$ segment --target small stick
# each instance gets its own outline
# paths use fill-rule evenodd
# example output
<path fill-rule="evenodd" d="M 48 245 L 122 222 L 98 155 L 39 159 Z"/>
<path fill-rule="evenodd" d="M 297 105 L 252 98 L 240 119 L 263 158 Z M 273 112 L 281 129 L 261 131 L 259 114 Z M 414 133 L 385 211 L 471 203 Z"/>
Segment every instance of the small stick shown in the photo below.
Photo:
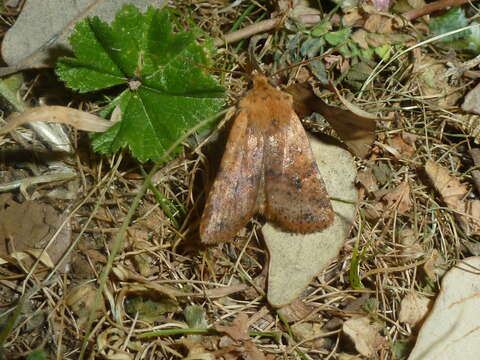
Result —
<path fill-rule="evenodd" d="M 448 7 L 455 7 L 469 2 L 473 2 L 476 0 L 441 0 L 428 4 L 421 8 L 411 10 L 407 12 L 403 13 L 403 18 L 404 17 L 408 20 L 413 20 L 417 18 Z"/>
<path fill-rule="evenodd" d="M 245 38 L 247 38 L 259 33 L 265 32 L 273 29 L 279 25 L 284 17 L 278 17 L 270 19 L 260 21 L 260 22 L 249 25 L 243 28 L 225 35 L 224 37 L 215 40 L 215 45 L 218 46 L 235 42 Z"/>

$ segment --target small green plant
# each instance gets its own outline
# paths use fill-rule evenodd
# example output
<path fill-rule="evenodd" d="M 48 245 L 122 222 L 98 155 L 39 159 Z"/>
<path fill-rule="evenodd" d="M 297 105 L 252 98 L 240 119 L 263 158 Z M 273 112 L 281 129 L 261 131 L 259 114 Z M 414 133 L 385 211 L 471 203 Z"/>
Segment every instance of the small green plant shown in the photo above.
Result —
<path fill-rule="evenodd" d="M 452 35 L 446 36 L 441 40 L 444 46 L 452 48 L 461 51 L 467 51 L 477 56 L 480 52 L 480 27 L 478 22 L 470 22 L 467 18 L 463 9 L 458 7 L 452 9 L 443 15 L 431 20 L 429 24 L 429 28 L 433 35 L 435 36 L 450 32 L 471 25 L 478 25 L 472 28 Z"/>
<path fill-rule="evenodd" d="M 70 39 L 75 57 L 62 58 L 57 65 L 57 74 L 69 87 L 83 93 L 119 87 L 119 95 L 113 99 L 101 115 L 106 116 L 118 106 L 121 112 L 121 120 L 104 133 L 93 136 L 93 148 L 100 153 L 112 153 L 127 146 L 139 161 L 157 160 L 190 129 L 217 113 L 223 105 L 224 90 L 202 66 L 210 66 L 209 56 L 213 49 L 210 41 L 206 41 L 201 45 L 197 43 L 195 33 L 189 32 L 173 33 L 171 15 L 168 9 L 159 10 L 152 7 L 142 14 L 134 5 L 125 5 L 117 14 L 115 19 L 110 26 L 97 17 L 89 18 L 77 24 Z M 180 146 L 172 154 L 180 152 Z"/>

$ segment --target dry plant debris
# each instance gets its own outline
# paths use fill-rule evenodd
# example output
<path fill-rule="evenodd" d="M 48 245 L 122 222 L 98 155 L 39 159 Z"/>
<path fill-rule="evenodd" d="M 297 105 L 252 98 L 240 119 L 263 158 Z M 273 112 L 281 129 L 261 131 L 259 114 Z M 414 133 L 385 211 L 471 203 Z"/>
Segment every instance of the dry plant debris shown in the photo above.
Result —
<path fill-rule="evenodd" d="M 328 2 L 283 1 L 273 2 L 180 0 L 168 3 L 180 16 L 177 21 L 198 26 L 199 36 L 210 35 L 219 49 L 215 66 L 231 70 L 242 70 L 251 36 L 255 36 L 253 52 L 266 73 L 318 56 L 322 58 L 278 74 L 275 79 L 287 89 L 297 89 L 300 99 L 296 104 L 306 129 L 339 138 L 357 157 L 358 212 L 341 251 L 316 277 L 310 278 L 291 304 L 276 310 L 268 304 L 268 254 L 261 228 L 263 219 L 255 219 L 230 242 L 207 248 L 199 247 L 198 224 L 206 194 L 205 186 L 215 172 L 212 168 L 222 151 L 223 131 L 189 137 L 185 150 L 159 168 L 134 214 L 123 245 L 112 259 L 115 239 L 152 164 L 141 165 L 125 153 L 103 157 L 92 152 L 86 135 L 70 128 L 67 141 L 75 147 L 74 155 L 65 157 L 49 147 L 29 125 L 0 136 L 0 236 L 0 345 L 0 356 L 10 359 L 25 358 L 37 351 L 52 359 L 78 359 L 82 347 L 87 348 L 84 358 L 125 359 L 417 359 L 428 349 L 430 358 L 468 358 L 467 348 L 478 354 L 478 325 L 478 258 L 462 259 L 479 254 L 480 200 L 479 150 L 478 55 L 441 39 L 432 42 L 431 22 L 445 15 L 448 6 L 460 5 L 466 1 L 406 1 Z M 45 104 L 67 106 L 97 115 L 102 109 L 98 98 L 69 93 L 48 71 L 35 69 L 0 80 L 3 116 Z M 0 25 L 4 48 L 20 49 L 19 34 L 37 50 L 41 24 L 52 24 L 40 15 L 55 2 L 7 1 L 1 9 Z M 232 106 L 245 91 L 248 82 L 236 74 L 220 74 Z M 42 50 L 26 61 L 20 51 L 3 73 L 45 64 Z M 52 181 L 47 177 L 56 166 L 72 168 L 78 177 Z M 462 5 L 466 25 L 476 24 L 476 13 L 471 4 Z M 71 25 L 42 32 L 61 41 Z M 100 274 L 110 262 L 113 268 L 98 295 Z M 65 218 L 69 226 L 42 252 Z M 58 265 L 58 255 L 65 254 L 67 261 Z M 278 291 L 286 293 L 292 290 L 285 284 Z M 92 332 L 86 335 L 89 321 L 93 321 Z M 461 339 L 459 348 L 450 339 Z M 72 16 L 56 19 L 71 22 Z"/>

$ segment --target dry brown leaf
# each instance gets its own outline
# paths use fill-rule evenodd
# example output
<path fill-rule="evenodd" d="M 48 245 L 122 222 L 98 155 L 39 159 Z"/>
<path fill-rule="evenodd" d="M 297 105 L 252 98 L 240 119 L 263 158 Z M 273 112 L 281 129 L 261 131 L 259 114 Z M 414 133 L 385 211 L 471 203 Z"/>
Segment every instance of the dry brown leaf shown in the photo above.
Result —
<path fill-rule="evenodd" d="M 458 179 L 451 175 L 447 169 L 433 161 L 428 161 L 425 167 L 425 171 L 436 189 L 440 194 L 446 205 L 455 212 L 455 216 L 459 222 L 460 225 L 467 235 L 475 235 L 480 234 L 480 200 L 470 200 L 465 198 L 468 193 L 467 185 L 461 183 Z"/>
<path fill-rule="evenodd" d="M 368 168 L 362 170 L 357 173 L 356 182 L 360 184 L 367 192 L 369 194 L 376 192 L 379 189 L 377 181 L 375 176 L 374 176 L 372 168 L 368 167 Z"/>
<path fill-rule="evenodd" d="M 423 296 L 419 295 L 415 292 L 411 291 L 402 299 L 400 307 L 399 320 L 401 322 L 408 323 L 411 327 L 415 327 L 423 321 L 427 314 L 429 310 L 430 300 Z"/>
<path fill-rule="evenodd" d="M 288 305 L 283 307 L 278 310 L 279 313 L 285 321 L 289 322 L 295 322 L 300 320 L 304 320 L 308 315 L 312 313 L 313 308 L 307 305 L 301 300 L 297 298 L 293 302 Z"/>
<path fill-rule="evenodd" d="M 219 332 L 224 333 L 234 340 L 237 341 L 249 340 L 250 338 L 248 334 L 248 316 L 244 313 L 239 313 L 230 326 L 216 325 L 213 327 Z"/>
<path fill-rule="evenodd" d="M 77 316 L 78 318 L 78 324 L 80 328 L 83 328 L 87 321 L 93 307 L 94 302 L 96 297 L 97 290 L 94 285 L 90 284 L 85 284 L 76 287 L 69 291 L 68 295 L 66 299 L 66 303 Z M 95 315 L 95 319 L 101 317 L 105 312 L 105 305 L 103 299 L 101 299 L 100 304 L 97 308 Z"/>
<path fill-rule="evenodd" d="M 365 30 L 369 32 L 375 33 L 384 34 L 392 33 L 392 27 L 393 23 L 391 18 L 383 15 L 377 14 L 373 14 L 368 17 L 364 25 Z"/>
<path fill-rule="evenodd" d="M 404 214 L 410 210 L 412 206 L 412 202 L 410 196 L 410 187 L 407 181 L 404 181 L 394 189 L 383 196 L 383 200 L 387 202 L 387 206 L 390 208 L 395 208 L 400 214 Z"/>
<path fill-rule="evenodd" d="M 246 284 L 237 284 L 233 285 L 221 287 L 210 289 L 208 289 L 204 291 L 205 295 L 205 297 L 210 298 L 219 298 L 230 295 L 235 293 L 244 291 L 248 289 L 250 287 Z"/>
<path fill-rule="evenodd" d="M 63 226 L 62 230 L 58 233 L 54 241 L 48 248 L 46 253 L 42 254 L 43 250 L 47 245 L 53 236 L 65 219 L 64 215 L 60 214 L 50 205 L 37 201 L 27 201 L 21 204 L 13 201 L 0 207 L 0 256 L 6 259 L 11 255 L 17 257 L 17 261 L 22 261 L 23 265 L 29 267 L 39 258 L 41 262 L 49 267 L 53 267 L 53 264 L 57 264 L 71 243 L 71 230 L 69 225 Z M 65 260 L 61 266 L 61 270 L 65 270 L 67 263 Z"/>
<path fill-rule="evenodd" d="M 431 279 L 435 280 L 443 276 L 445 272 L 446 264 L 445 260 L 437 249 L 433 249 L 429 257 L 422 267 L 426 275 Z"/>
<path fill-rule="evenodd" d="M 396 149 L 401 156 L 410 158 L 414 155 L 415 151 L 415 148 L 406 142 L 401 134 L 396 134 L 395 136 L 388 141 L 390 145 L 391 146 Z"/>
<path fill-rule="evenodd" d="M 263 353 L 259 351 L 255 345 L 251 340 L 248 333 L 248 324 L 249 320 L 247 315 L 244 313 L 239 313 L 230 326 L 215 325 L 214 328 L 218 331 L 225 334 L 236 342 L 232 344 L 229 342 L 224 343 L 225 348 L 217 352 L 217 356 L 221 355 L 225 358 L 251 360 L 263 360 L 274 359 L 269 356 L 266 357 Z M 233 354 L 239 354 L 236 356 Z"/>
<path fill-rule="evenodd" d="M 474 113 L 478 115 L 480 115 L 480 84 L 477 84 L 473 89 L 468 92 L 461 107 L 466 112 Z"/>
<path fill-rule="evenodd" d="M 355 347 L 360 354 L 369 358 L 373 357 L 385 344 L 385 339 L 379 334 L 380 328 L 379 324 L 371 323 L 368 317 L 364 316 L 362 317 L 358 317 L 347 320 L 343 325 L 343 332 L 351 339 L 355 346 Z"/>
<path fill-rule="evenodd" d="M 342 22 L 345 27 L 350 27 L 354 25 L 359 25 L 363 22 L 363 18 L 359 11 L 359 7 L 354 7 L 350 9 L 345 10 L 348 11 L 342 18 Z"/>
<path fill-rule="evenodd" d="M 368 153 L 369 149 L 375 138 L 376 121 L 381 120 L 362 110 L 357 108 L 337 94 L 342 102 L 348 110 L 341 109 L 327 104 L 315 95 L 311 88 L 308 84 L 295 84 L 286 89 L 293 97 L 295 110 L 299 116 L 308 116 L 315 112 L 322 114 L 339 136 L 352 150 L 359 157 L 364 158 Z"/>
<path fill-rule="evenodd" d="M 17 127 L 29 122 L 39 121 L 40 122 L 49 122 L 60 123 L 70 125 L 80 130 L 95 132 L 103 132 L 109 129 L 115 122 L 112 122 L 87 112 L 67 107 L 59 106 L 42 106 L 28 109 L 22 113 L 15 113 L 9 116 L 7 125 L 0 130 L 0 135 L 6 134 Z"/>
<path fill-rule="evenodd" d="M 369 49 L 369 46 L 366 39 L 367 32 L 365 30 L 361 29 L 359 29 L 352 34 L 351 39 L 362 48 L 366 50 Z"/>
<path fill-rule="evenodd" d="M 53 262 L 47 252 L 40 249 L 27 249 L 22 252 L 15 252 L 11 254 L 11 257 L 17 260 L 17 261 L 28 269 L 29 269 L 33 266 L 37 259 L 44 265 L 51 270 L 55 266 Z"/>
<path fill-rule="evenodd" d="M 180 340 L 178 343 L 180 343 L 187 348 L 188 352 L 187 356 L 182 359 L 186 360 L 215 360 L 215 354 L 205 348 L 205 337 L 196 338 L 188 337 Z"/>
<path fill-rule="evenodd" d="M 338 359 L 341 360 L 363 360 L 363 357 L 360 355 L 354 355 L 345 353 L 341 353 L 339 354 L 338 355 Z"/>
<path fill-rule="evenodd" d="M 298 341 L 307 344 L 315 349 L 322 349 L 325 345 L 325 341 L 323 337 L 324 331 L 322 331 L 322 325 L 318 323 L 302 322 L 304 323 L 294 324 L 291 328 L 293 334 Z"/>
<path fill-rule="evenodd" d="M 463 94 L 459 91 L 448 84 L 446 80 L 446 73 L 448 69 L 445 64 L 429 56 L 422 55 L 415 58 L 415 64 L 413 74 L 417 79 L 420 92 L 420 95 L 428 97 L 428 101 L 436 104 L 442 107 L 454 106 Z"/>
<path fill-rule="evenodd" d="M 155 268 L 153 265 L 155 261 L 152 255 L 149 254 L 148 249 L 154 245 L 149 241 L 149 231 L 137 225 L 128 229 L 127 232 L 129 244 L 134 251 L 143 250 L 147 250 L 134 255 L 133 254 L 133 259 L 136 267 L 140 274 L 145 277 L 149 277 L 151 275 L 155 272 Z"/>
<path fill-rule="evenodd" d="M 372 221 L 378 219 L 384 214 L 385 210 L 385 205 L 381 202 L 377 202 L 373 204 L 366 204 L 366 206 L 364 209 L 364 213 L 367 219 Z"/>
<path fill-rule="evenodd" d="M 402 245 L 401 253 L 403 262 L 408 262 L 419 258 L 425 255 L 425 251 L 422 246 L 418 242 L 418 234 L 410 228 L 405 228 L 400 231 L 398 237 L 399 235 L 399 240 Z"/>

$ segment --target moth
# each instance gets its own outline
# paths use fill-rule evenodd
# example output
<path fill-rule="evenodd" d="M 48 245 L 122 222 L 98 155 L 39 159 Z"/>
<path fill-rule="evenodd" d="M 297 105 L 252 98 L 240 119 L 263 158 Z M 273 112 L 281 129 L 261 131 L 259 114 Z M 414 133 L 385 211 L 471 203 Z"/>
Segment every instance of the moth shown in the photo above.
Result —
<path fill-rule="evenodd" d="M 307 135 L 297 115 L 293 109 L 293 101 L 290 95 L 274 88 L 265 76 L 257 74 L 253 78 L 253 86 L 239 102 L 238 113 L 230 130 L 224 154 L 222 158 L 219 171 L 208 196 L 200 224 L 200 236 L 203 243 L 208 244 L 231 240 L 248 222 L 256 213 L 260 213 L 269 221 L 284 231 L 294 233 L 310 233 L 320 231 L 331 225 L 335 215 L 329 197 L 313 156 Z"/>

